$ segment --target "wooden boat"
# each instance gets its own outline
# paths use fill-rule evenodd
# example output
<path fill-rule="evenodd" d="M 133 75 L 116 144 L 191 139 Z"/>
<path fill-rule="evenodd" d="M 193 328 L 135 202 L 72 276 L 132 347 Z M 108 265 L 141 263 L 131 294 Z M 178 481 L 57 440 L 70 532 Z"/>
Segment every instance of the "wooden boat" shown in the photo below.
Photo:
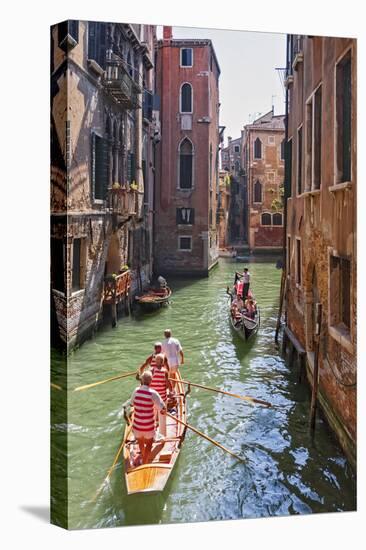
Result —
<path fill-rule="evenodd" d="M 139 447 L 137 442 L 134 437 L 132 429 L 133 412 L 130 421 L 126 424 L 124 440 L 125 442 L 123 451 L 124 461 L 125 479 L 128 495 L 139 493 L 149 493 L 160 492 L 164 489 L 179 455 L 185 435 L 186 428 L 168 416 L 166 420 L 167 427 L 165 439 L 154 441 L 150 454 L 150 458 L 148 463 L 137 466 L 133 465 L 134 460 L 139 454 Z M 168 412 L 182 421 L 186 422 L 187 411 L 186 404 L 186 395 L 179 371 L 178 370 L 177 377 L 176 390 L 177 398 L 174 404 L 168 404 Z"/>
<path fill-rule="evenodd" d="M 140 296 L 136 296 L 135 299 L 141 306 L 148 308 L 160 307 L 164 304 L 168 303 L 172 293 L 171 289 L 168 287 L 161 289 L 156 289 L 152 288 L 147 290 L 145 293 Z"/>
<path fill-rule="evenodd" d="M 233 317 L 231 308 L 231 304 L 234 298 L 234 294 L 228 291 L 229 296 L 230 294 L 230 308 L 229 312 L 230 318 L 230 322 L 233 329 L 244 341 L 248 340 L 256 334 L 259 328 L 260 324 L 260 310 L 257 304 L 256 311 L 253 319 L 242 312 L 241 314 L 236 317 Z M 250 297 L 255 298 L 250 290 Z"/>

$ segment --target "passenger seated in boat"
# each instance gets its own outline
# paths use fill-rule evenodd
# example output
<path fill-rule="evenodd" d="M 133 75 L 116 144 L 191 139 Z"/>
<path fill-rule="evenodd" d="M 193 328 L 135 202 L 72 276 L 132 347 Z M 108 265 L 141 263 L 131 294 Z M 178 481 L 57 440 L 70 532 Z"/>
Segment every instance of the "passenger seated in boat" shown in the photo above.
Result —
<path fill-rule="evenodd" d="M 137 380 L 140 377 L 144 370 L 148 368 L 148 367 L 153 368 L 155 367 L 156 363 L 156 356 L 161 353 L 164 357 L 164 365 L 168 373 L 170 369 L 167 357 L 162 351 L 162 343 L 157 341 L 154 345 L 154 352 L 149 356 L 147 358 L 144 363 L 140 366 L 139 371 L 137 376 Z"/>
<path fill-rule="evenodd" d="M 245 302 L 246 317 L 247 316 L 253 319 L 254 319 L 256 312 L 256 305 L 255 300 L 251 299 L 253 298 L 248 298 Z"/>
<path fill-rule="evenodd" d="M 139 446 L 141 454 L 141 461 L 139 456 L 133 466 L 138 466 L 141 462 L 145 464 L 149 461 L 149 457 L 155 434 L 155 406 L 163 415 L 166 410 L 164 402 L 157 391 L 150 387 L 152 380 L 152 375 L 151 371 L 145 371 L 141 377 L 141 385 L 135 389 L 131 397 L 131 404 L 134 408 L 132 429 Z"/>
<path fill-rule="evenodd" d="M 242 313 L 241 313 L 244 307 L 244 305 L 243 300 L 239 297 L 235 297 L 232 302 L 231 307 L 231 314 L 235 324 L 239 324 L 242 319 Z"/>
<path fill-rule="evenodd" d="M 156 355 L 155 359 L 156 363 L 152 370 L 152 381 L 150 387 L 157 391 L 162 399 L 166 408 L 167 398 L 167 390 L 172 393 L 172 386 L 169 380 L 168 376 L 168 372 L 164 365 L 165 356 L 161 353 Z M 159 434 L 164 437 L 166 436 L 166 418 L 165 414 L 161 414 L 158 408 L 155 408 L 155 417 L 158 417 Z"/>

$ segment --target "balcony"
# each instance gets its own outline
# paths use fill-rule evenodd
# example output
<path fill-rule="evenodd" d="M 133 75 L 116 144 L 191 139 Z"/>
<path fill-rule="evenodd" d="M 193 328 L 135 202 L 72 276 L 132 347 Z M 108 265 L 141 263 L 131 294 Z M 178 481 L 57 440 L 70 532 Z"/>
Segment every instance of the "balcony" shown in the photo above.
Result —
<path fill-rule="evenodd" d="M 131 284 L 131 272 L 132 271 L 128 270 L 118 275 L 107 275 L 104 279 L 103 300 L 103 304 L 118 304 L 122 299 L 128 295 Z"/>
<path fill-rule="evenodd" d="M 108 190 L 108 206 L 112 213 L 116 215 L 119 221 L 125 221 L 130 217 L 136 214 L 137 209 L 138 205 L 138 193 L 135 189 L 117 188 L 113 188 Z"/>
<path fill-rule="evenodd" d="M 141 93 L 141 89 L 137 82 L 132 77 L 129 72 L 128 67 L 123 59 L 112 53 L 110 58 L 106 62 L 106 69 L 104 79 L 104 83 L 105 87 L 118 104 L 127 109 L 133 109 L 141 107 L 138 95 Z"/>

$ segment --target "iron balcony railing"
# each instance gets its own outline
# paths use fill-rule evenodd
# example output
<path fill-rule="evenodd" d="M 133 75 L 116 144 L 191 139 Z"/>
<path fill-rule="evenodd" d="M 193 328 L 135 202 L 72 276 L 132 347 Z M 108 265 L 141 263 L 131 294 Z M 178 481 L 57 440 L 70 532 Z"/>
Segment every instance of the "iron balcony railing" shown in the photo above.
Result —
<path fill-rule="evenodd" d="M 142 91 L 139 85 L 130 74 L 133 69 L 130 69 L 124 60 L 115 54 L 111 53 L 110 56 L 106 61 L 106 69 L 104 79 L 104 84 L 106 88 L 116 101 L 122 106 L 127 109 L 134 109 L 142 106 L 138 97 Z"/>

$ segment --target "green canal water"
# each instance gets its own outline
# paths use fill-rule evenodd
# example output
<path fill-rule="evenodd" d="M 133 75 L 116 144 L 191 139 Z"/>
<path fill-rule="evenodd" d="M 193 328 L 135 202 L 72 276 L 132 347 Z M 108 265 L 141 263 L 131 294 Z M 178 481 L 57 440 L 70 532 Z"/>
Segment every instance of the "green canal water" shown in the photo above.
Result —
<path fill-rule="evenodd" d="M 193 388 L 188 400 L 188 419 L 191 424 L 246 459 L 246 463 L 240 463 L 188 430 L 177 464 L 165 491 L 159 495 L 126 495 L 121 460 L 108 483 L 94 502 L 95 494 L 112 463 L 121 441 L 124 425 L 120 405 L 129 398 L 137 383 L 134 377 L 115 381 L 78 393 L 68 392 L 67 423 L 55 399 L 52 416 L 53 480 L 55 490 L 53 502 L 54 516 L 62 517 L 61 502 L 68 493 L 68 526 L 73 529 L 259 517 L 354 510 L 356 506 L 356 486 L 354 476 L 340 448 L 323 420 L 318 417 L 314 441 L 308 434 L 309 388 L 297 383 L 297 369 L 286 366 L 274 343 L 281 270 L 275 268 L 275 260 L 257 261 L 251 264 L 252 288 L 261 307 L 261 329 L 251 344 L 243 343 L 231 330 L 228 315 L 226 286 L 232 283 L 234 270 L 244 266 L 229 259 L 222 259 L 209 278 L 197 280 L 172 279 L 173 299 L 170 306 L 149 314 L 134 312 L 133 316 L 121 318 L 116 329 L 105 326 L 93 340 L 87 342 L 68 358 L 68 389 L 133 370 L 151 353 L 154 341 L 163 338 L 163 330 L 169 326 L 184 348 L 186 362 L 181 371 L 184 378 L 194 382 L 269 401 L 277 407 L 269 409 L 251 405 L 231 397 Z M 52 381 L 62 386 L 65 382 L 60 374 L 61 359 L 56 352 L 53 356 Z M 65 475 L 60 469 L 61 452 L 68 456 L 67 486 L 59 480 Z"/>

